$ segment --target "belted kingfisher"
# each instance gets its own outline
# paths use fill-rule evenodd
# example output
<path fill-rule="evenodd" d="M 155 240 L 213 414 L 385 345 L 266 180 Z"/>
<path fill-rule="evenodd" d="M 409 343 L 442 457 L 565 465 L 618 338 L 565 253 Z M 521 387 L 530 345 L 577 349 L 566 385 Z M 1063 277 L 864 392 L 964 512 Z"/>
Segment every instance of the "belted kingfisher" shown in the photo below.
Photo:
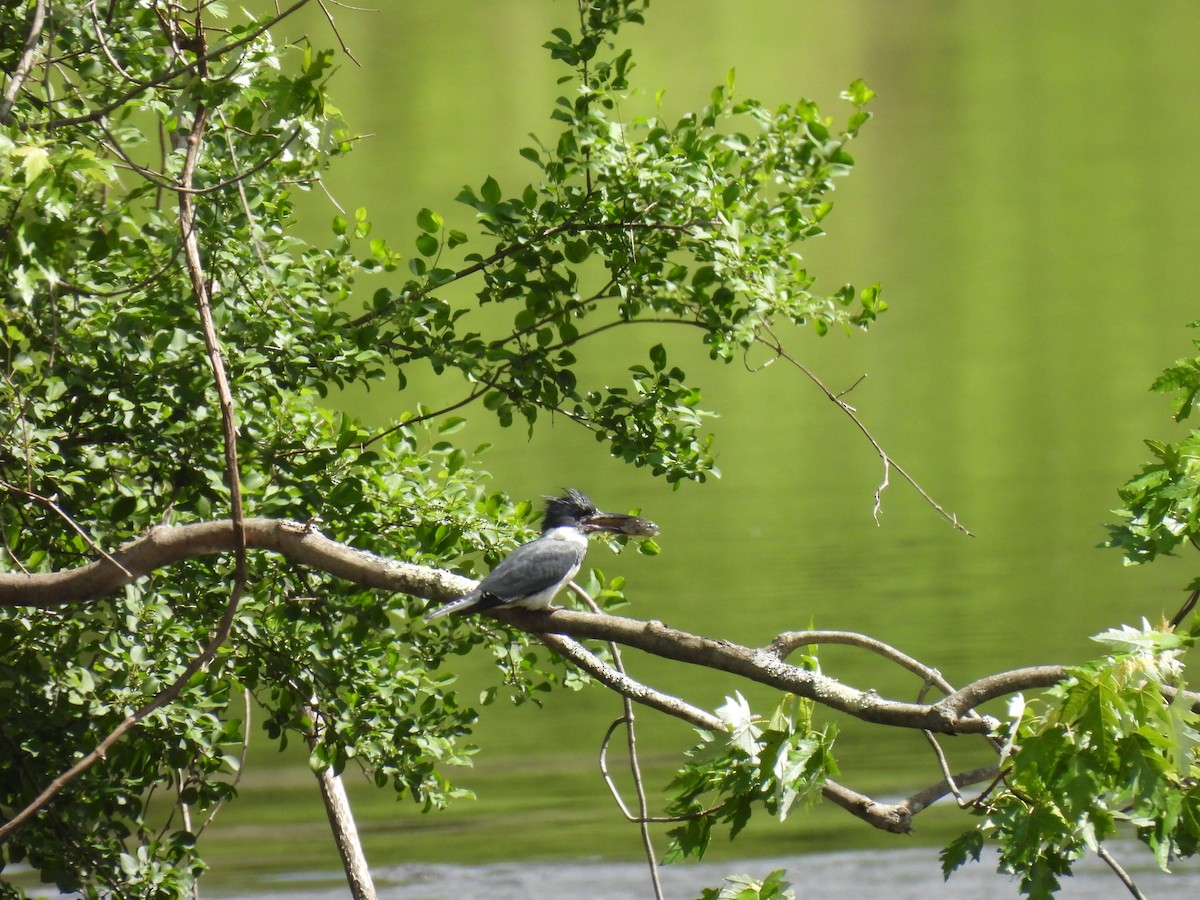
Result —
<path fill-rule="evenodd" d="M 474 612 L 503 607 L 548 608 L 556 595 L 578 573 L 587 551 L 589 534 L 603 532 L 650 537 L 659 534 L 658 525 L 639 517 L 601 512 L 583 492 L 569 488 L 562 496 L 547 499 L 541 537 L 517 548 L 505 558 L 468 594 L 457 600 L 426 613 L 427 622 L 452 613 Z"/>

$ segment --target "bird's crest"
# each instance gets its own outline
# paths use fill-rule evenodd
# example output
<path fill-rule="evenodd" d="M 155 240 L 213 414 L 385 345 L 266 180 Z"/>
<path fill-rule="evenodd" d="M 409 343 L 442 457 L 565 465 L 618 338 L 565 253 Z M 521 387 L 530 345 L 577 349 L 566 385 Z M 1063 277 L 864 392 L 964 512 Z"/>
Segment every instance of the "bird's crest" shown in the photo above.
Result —
<path fill-rule="evenodd" d="M 565 489 L 561 497 L 548 497 L 541 531 L 545 532 L 555 527 L 576 525 L 585 517 L 599 513 L 598 509 L 588 496 L 581 491 L 573 489 Z"/>

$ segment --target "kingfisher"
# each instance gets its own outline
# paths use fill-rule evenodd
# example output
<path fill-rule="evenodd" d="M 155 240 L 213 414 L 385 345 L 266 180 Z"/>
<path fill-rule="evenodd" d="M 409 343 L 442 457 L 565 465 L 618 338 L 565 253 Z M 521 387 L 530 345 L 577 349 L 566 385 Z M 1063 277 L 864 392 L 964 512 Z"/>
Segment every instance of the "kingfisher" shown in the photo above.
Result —
<path fill-rule="evenodd" d="M 654 537 L 660 532 L 655 523 L 637 516 L 601 512 L 586 494 L 576 489 L 566 489 L 562 496 L 547 499 L 540 537 L 515 549 L 506 557 L 469 593 L 457 600 L 426 613 L 425 620 L 433 620 L 452 613 L 467 613 L 499 608 L 521 607 L 531 609 L 548 609 L 554 598 L 579 571 L 588 549 L 588 535 L 596 533 L 611 533 L 631 536 Z"/>

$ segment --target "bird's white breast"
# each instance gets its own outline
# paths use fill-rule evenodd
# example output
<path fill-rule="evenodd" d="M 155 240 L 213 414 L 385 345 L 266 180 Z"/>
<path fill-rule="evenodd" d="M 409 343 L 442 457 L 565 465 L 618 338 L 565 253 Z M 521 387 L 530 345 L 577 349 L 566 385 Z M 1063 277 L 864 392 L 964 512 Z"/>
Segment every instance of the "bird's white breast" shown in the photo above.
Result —
<path fill-rule="evenodd" d="M 543 534 L 543 540 L 559 540 L 586 548 L 588 543 L 587 537 L 578 530 L 574 528 L 564 526 L 551 529 Z"/>

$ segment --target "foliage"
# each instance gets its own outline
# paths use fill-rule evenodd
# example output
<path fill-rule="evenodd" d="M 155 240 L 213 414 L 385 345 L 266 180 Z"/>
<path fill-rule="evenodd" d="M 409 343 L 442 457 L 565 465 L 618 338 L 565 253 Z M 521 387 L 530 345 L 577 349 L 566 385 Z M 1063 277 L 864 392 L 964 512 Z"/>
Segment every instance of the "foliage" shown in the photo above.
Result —
<path fill-rule="evenodd" d="M 724 733 L 700 732 L 702 741 L 687 753 L 688 760 L 668 786 L 672 796 L 667 812 L 685 819 L 681 825 L 671 830 L 667 861 L 703 856 L 709 844 L 714 823 L 728 823 L 731 841 L 746 826 L 757 804 L 783 822 L 797 800 L 814 802 L 826 777 L 838 772 L 831 753 L 835 730 L 832 725 L 816 731 L 811 725 L 813 703 L 793 696 L 785 697 L 765 724 L 755 716 L 739 693 L 716 711 L 728 730 Z"/>
<path fill-rule="evenodd" d="M 705 889 L 698 900 L 794 900 L 795 894 L 790 883 L 784 880 L 785 870 L 774 870 L 764 879 L 760 881 L 747 875 L 728 876 L 723 887 L 716 889 Z"/>
<path fill-rule="evenodd" d="M 849 123 L 839 131 L 808 101 L 773 108 L 734 97 L 732 76 L 704 108 L 677 121 L 619 119 L 633 62 L 611 45 L 618 26 L 641 21 L 645 1 L 582 3 L 578 30 L 557 29 L 546 47 L 571 70 L 554 114 L 559 133 L 521 151 L 537 170 L 529 185 L 508 194 L 489 176 L 459 197 L 475 214 L 479 235 L 448 227 L 440 212 L 419 210 L 415 254 L 406 261 L 372 230 L 366 210 L 336 220 L 324 246 L 295 236 L 293 201 L 353 144 L 327 94 L 334 54 L 307 46 L 280 46 L 271 35 L 277 21 L 209 3 L 197 11 L 135 0 L 49 3 L 40 26 L 34 0 L 0 10 L 0 52 L 13 102 L 0 108 L 0 260 L 6 297 L 0 308 L 0 567 L 40 573 L 76 566 L 158 525 L 228 517 L 230 492 L 216 388 L 199 325 L 195 275 L 207 288 L 231 385 L 245 514 L 321 523 L 328 536 L 393 558 L 478 571 L 528 532 L 532 509 L 486 489 L 476 450 L 454 443 L 461 420 L 414 399 L 394 428 L 378 433 L 317 405 L 332 389 L 391 381 L 403 389 L 414 366 L 460 373 L 467 396 L 507 425 L 558 415 L 589 429 L 618 456 L 675 482 L 714 472 L 699 393 L 659 343 L 617 382 L 589 381 L 576 359 L 591 336 L 651 320 L 691 326 L 719 360 L 731 360 L 776 318 L 828 328 L 866 327 L 884 307 L 876 288 L 818 294 L 793 245 L 820 232 L 831 182 L 852 166 L 846 145 L 866 120 L 870 90 L 851 86 Z M 235 795 L 241 747 L 251 726 L 241 696 L 247 691 L 275 742 L 314 739 L 312 765 L 340 770 L 352 760 L 428 809 L 459 795 L 441 771 L 469 761 L 475 712 L 439 668 L 446 657 L 490 644 L 508 693 L 518 701 L 551 684 L 580 682 L 538 662 L 521 634 L 489 626 L 425 628 L 411 598 L 374 594 L 266 555 L 255 555 L 230 639 L 173 703 L 157 711 L 4 845 L 0 866 L 24 860 L 65 890 L 183 895 L 203 868 L 196 840 L 220 805 Z M 232 563 L 195 560 L 84 605 L 0 612 L 0 754 L 0 809 L 15 811 L 183 671 L 228 604 Z M 181 227 L 180 196 L 193 191 L 195 229 Z M 195 235 L 204 271 L 189 271 L 183 243 Z M 621 584 L 599 579 L 607 601 L 619 601 Z M 447 291 L 457 282 L 474 286 L 473 303 Z M 192 137 L 202 139 L 194 171 L 186 167 Z"/>
<path fill-rule="evenodd" d="M 670 326 L 685 325 L 719 362 L 737 359 L 784 321 L 827 331 L 868 327 L 886 307 L 876 286 L 819 293 L 796 248 L 822 230 L 833 182 L 854 164 L 846 148 L 867 120 L 871 91 L 859 81 L 847 88 L 848 118 L 839 129 L 809 101 L 772 106 L 735 96 L 732 72 L 702 108 L 671 122 L 657 115 L 623 120 L 634 62 L 614 41 L 619 28 L 642 21 L 646 0 L 578 3 L 578 27 L 555 29 L 545 48 L 568 68 L 551 133 L 519 151 L 534 168 L 527 185 L 505 188 L 493 176 L 475 177 L 459 196 L 475 226 L 452 227 L 443 211 L 420 209 L 411 259 L 373 233 L 367 211 L 336 217 L 322 245 L 295 236 L 294 198 L 354 145 L 326 91 L 335 60 L 331 51 L 277 44 L 271 30 L 299 4 L 266 19 L 211 3 L 190 12 L 161 2 L 22 2 L 0 8 L 0 56 L 7 74 L 0 110 L 0 366 L 0 569 L 41 574 L 80 565 L 159 524 L 229 518 L 232 494 L 217 387 L 200 323 L 201 294 L 209 294 L 236 415 L 237 480 L 249 515 L 318 523 L 331 538 L 397 560 L 480 571 L 530 532 L 534 508 L 487 489 L 479 449 L 460 445 L 458 410 L 474 404 L 506 426 L 561 418 L 587 429 L 615 455 L 670 481 L 704 480 L 716 472 L 699 389 L 671 359 Z M 0 867 L 27 860 L 48 882 L 89 895 L 184 896 L 204 869 L 200 837 L 214 814 L 234 796 L 252 714 L 276 743 L 309 742 L 315 769 L 361 765 L 376 782 L 430 810 L 466 793 L 446 781 L 446 767 L 470 764 L 476 708 L 457 694 L 443 662 L 486 645 L 498 669 L 479 706 L 505 693 L 516 703 L 586 679 L 531 650 L 525 633 L 487 621 L 426 627 L 417 599 L 365 590 L 277 557 L 256 554 L 229 638 L 207 665 L 3 845 Z M 1101 634 L 1109 654 L 1012 713 L 998 781 L 973 808 L 984 820 L 943 854 L 948 873 L 993 840 L 1028 894 L 1047 896 L 1077 857 L 1128 824 L 1163 864 L 1197 850 L 1196 714 L 1184 700 L 1181 655 L 1196 635 L 1141 628 Z M 230 603 L 231 560 L 181 562 L 114 595 L 52 609 L 0 609 L 0 811 L 6 819 L 184 672 Z M 790 696 L 763 722 L 737 696 L 719 711 L 726 730 L 705 730 L 672 784 L 672 858 L 703 855 L 716 823 L 735 837 L 758 807 L 781 819 L 831 783 L 833 727 L 815 727 L 811 702 Z M 1150 446 L 1157 460 L 1126 486 L 1110 543 L 1141 563 L 1197 538 L 1197 436 Z M 380 432 L 318 405 L 338 388 L 395 384 L 410 410 Z M 612 330 L 654 324 L 656 344 L 613 376 L 583 356 Z M 407 385 L 424 368 L 462 380 L 462 401 L 432 410 Z M 1154 388 L 1181 394 L 1176 418 L 1187 418 L 1200 388 L 1200 357 L 1169 367 Z M 781 872 L 759 882 L 739 876 L 713 896 L 787 896 Z M 600 603 L 620 604 L 623 581 L 592 573 Z M 196 206 L 194 227 L 180 211 L 186 194 Z M 184 251 L 194 237 L 202 269 Z"/>
<path fill-rule="evenodd" d="M 813 280 L 793 246 L 820 233 L 833 178 L 846 173 L 854 162 L 844 147 L 868 118 L 862 108 L 874 94 L 858 82 L 844 95 L 856 109 L 845 129 L 837 133 L 808 100 L 770 110 L 754 100 L 734 101 L 732 79 L 713 90 L 710 104 L 672 124 L 653 116 L 625 123 L 611 117 L 626 91 L 631 61 L 627 50 L 611 62 L 593 62 L 595 37 L 586 30 L 576 43 L 564 28 L 548 46 L 557 57 L 578 62 L 581 86 L 575 99 L 560 98 L 553 117 L 565 127 L 556 140 L 520 151 L 539 168 L 539 183 L 506 198 L 494 177 L 458 195 L 495 242 L 487 253 L 470 251 L 456 271 L 443 258 L 468 239 L 429 209 L 418 213 L 417 255 L 408 263 L 413 278 L 397 290 L 379 289 L 371 311 L 352 323 L 401 370 L 416 359 L 426 359 L 436 372 L 458 369 L 505 426 L 522 417 L 531 427 L 547 409 L 585 426 L 616 455 L 668 478 L 703 480 L 713 467 L 699 396 L 660 342 L 650 350 L 648 362 L 629 366 L 629 386 L 581 386 L 576 369 L 579 342 L 611 328 L 646 322 L 697 327 L 713 358 L 730 361 L 757 341 L 763 327 L 776 318 L 811 324 L 823 335 L 831 325 L 866 327 L 885 306 L 876 286 L 857 293 L 849 285 L 827 298 L 812 293 Z M 452 282 L 482 273 L 477 310 L 456 308 L 438 295 Z M 516 310 L 497 333 L 487 333 L 487 307 L 507 301 Z"/>
<path fill-rule="evenodd" d="M 1145 465 L 1139 475 L 1127 482 L 1119 491 L 1123 506 L 1114 511 L 1121 521 L 1111 527 L 1108 545 L 1123 550 L 1127 564 L 1139 564 L 1151 561 L 1161 554 L 1170 554 L 1185 542 L 1195 545 L 1200 537 L 1200 433 L 1192 429 L 1188 435 L 1175 442 L 1146 440 L 1156 461 Z M 1200 356 L 1181 359 L 1164 370 L 1152 385 L 1152 390 L 1175 394 L 1175 421 L 1182 421 L 1190 417 L 1200 390 Z M 1200 578 L 1190 584 L 1190 588 L 1200 587 Z M 1194 340 L 1195 347 L 1200 348 L 1200 340 Z M 1199 320 L 1190 327 L 1200 327 Z"/>
<path fill-rule="evenodd" d="M 978 861 L 985 838 L 996 842 L 1000 852 L 999 870 L 1018 876 L 1022 892 L 1034 898 L 1051 897 L 1076 860 L 1116 833 L 1119 824 L 1129 825 L 1165 871 L 1173 858 L 1195 855 L 1200 843 L 1200 760 L 1197 756 L 1200 717 L 1178 692 L 1173 699 L 1163 690 L 1183 687 L 1182 653 L 1194 644 L 1195 635 L 1156 630 L 1144 622 L 1142 629 L 1114 629 L 1095 636 L 1111 653 L 1100 661 L 1071 669 L 1068 678 L 1028 705 L 1018 695 L 1010 705 L 1011 724 L 1001 756 L 1003 783 L 971 808 L 984 821 L 942 851 L 943 870 L 947 876 L 970 858 Z"/>

